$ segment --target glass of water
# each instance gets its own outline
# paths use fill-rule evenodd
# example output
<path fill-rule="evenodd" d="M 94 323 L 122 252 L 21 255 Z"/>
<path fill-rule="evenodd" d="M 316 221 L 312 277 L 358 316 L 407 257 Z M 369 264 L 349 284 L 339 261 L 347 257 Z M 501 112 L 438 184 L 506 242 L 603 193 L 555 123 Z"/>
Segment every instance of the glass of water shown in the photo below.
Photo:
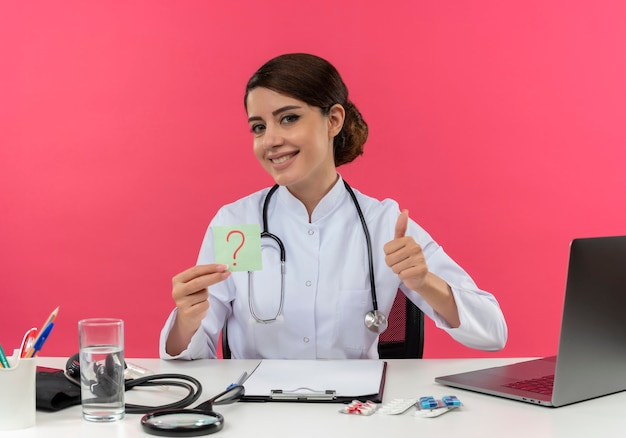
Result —
<path fill-rule="evenodd" d="M 99 422 L 108 422 L 123 419 L 125 414 L 124 401 L 124 324 L 121 319 L 105 318 L 81 319 L 78 324 L 80 349 L 79 354 L 81 381 L 81 391 L 82 415 L 85 420 Z"/>

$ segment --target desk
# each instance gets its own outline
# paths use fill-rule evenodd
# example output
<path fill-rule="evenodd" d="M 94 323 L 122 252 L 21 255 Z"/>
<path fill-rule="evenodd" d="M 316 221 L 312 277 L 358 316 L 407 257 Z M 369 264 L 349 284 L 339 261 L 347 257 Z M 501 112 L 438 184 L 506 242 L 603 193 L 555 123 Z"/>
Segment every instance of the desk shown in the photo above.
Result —
<path fill-rule="evenodd" d="M 623 436 L 626 431 L 626 392 L 559 408 L 548 408 L 447 387 L 434 382 L 433 377 L 510 363 L 516 359 L 499 359 L 389 360 L 384 400 L 432 395 L 437 398 L 447 394 L 457 395 L 464 407 L 437 418 L 422 418 L 413 416 L 411 411 L 399 416 L 382 415 L 362 416 L 339 414 L 340 404 L 272 403 L 239 403 L 215 408 L 225 416 L 225 427 L 216 436 L 221 438 L 294 437 L 376 437 L 526 437 L 532 432 L 534 437 L 560 437 Z M 139 421 L 141 416 L 127 414 L 124 420 L 113 423 L 92 423 L 82 420 L 80 405 L 55 413 L 37 411 L 36 427 L 18 431 L 1 433 L 3 437 L 28 437 L 61 436 L 73 438 L 150 437 L 142 431 Z M 158 373 L 180 373 L 196 376 L 203 383 L 203 393 L 197 404 L 224 389 L 227 384 L 237 379 L 243 371 L 253 370 L 258 360 L 225 360 L 165 361 L 157 359 L 126 359 L 131 363 L 144 367 Z M 179 399 L 182 393 L 167 393 L 168 389 L 136 388 L 126 394 L 126 402 L 141 404 L 159 404 Z M 38 365 L 63 368 L 66 358 L 41 358 Z"/>

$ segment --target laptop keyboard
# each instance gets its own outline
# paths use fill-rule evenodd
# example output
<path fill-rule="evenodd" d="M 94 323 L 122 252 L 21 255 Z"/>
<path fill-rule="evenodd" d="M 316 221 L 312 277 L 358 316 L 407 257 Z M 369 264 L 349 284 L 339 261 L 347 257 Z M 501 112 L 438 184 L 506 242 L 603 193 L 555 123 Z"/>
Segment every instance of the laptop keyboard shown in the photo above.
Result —
<path fill-rule="evenodd" d="M 548 375 L 538 378 L 524 380 L 511 383 L 504 385 L 504 386 L 536 393 L 543 394 L 551 394 L 552 392 L 554 380 L 554 375 Z"/>

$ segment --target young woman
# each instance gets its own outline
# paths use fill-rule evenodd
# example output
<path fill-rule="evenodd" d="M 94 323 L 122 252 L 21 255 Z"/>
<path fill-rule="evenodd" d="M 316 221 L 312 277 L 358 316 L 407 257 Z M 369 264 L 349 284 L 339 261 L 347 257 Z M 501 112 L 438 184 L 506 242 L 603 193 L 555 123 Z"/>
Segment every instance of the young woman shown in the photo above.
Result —
<path fill-rule="evenodd" d="M 507 327 L 499 306 L 493 295 L 479 289 L 469 275 L 448 256 L 439 245 L 392 200 L 379 201 L 352 189 L 336 170 L 338 166 L 352 161 L 362 153 L 368 130 L 359 111 L 348 98 L 348 90 L 336 69 L 324 59 L 308 54 L 287 54 L 271 59 L 254 74 L 247 84 L 244 102 L 253 139 L 254 153 L 263 167 L 275 180 L 276 188 L 266 188 L 221 208 L 211 222 L 201 247 L 198 265 L 174 276 L 172 295 L 176 305 L 161 333 L 160 352 L 162 358 L 196 359 L 217 357 L 218 337 L 226 321 L 232 358 L 279 358 L 298 359 L 377 358 L 378 333 L 385 329 L 385 316 L 389 313 L 398 288 L 442 329 L 459 342 L 471 348 L 495 351 L 504 347 L 507 337 Z M 227 266 L 214 263 L 213 225 L 259 224 L 275 237 L 263 238 L 263 270 L 251 273 L 229 271 Z M 286 261 L 281 272 L 281 259 Z"/>

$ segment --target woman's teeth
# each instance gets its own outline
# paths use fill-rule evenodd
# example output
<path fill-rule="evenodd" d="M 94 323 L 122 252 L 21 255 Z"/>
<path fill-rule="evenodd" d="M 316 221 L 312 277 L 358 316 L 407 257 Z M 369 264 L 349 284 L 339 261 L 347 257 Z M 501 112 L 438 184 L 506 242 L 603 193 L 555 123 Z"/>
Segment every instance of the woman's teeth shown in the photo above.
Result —
<path fill-rule="evenodd" d="M 270 160 L 275 164 L 280 164 L 287 161 L 295 155 L 296 154 L 293 154 L 291 155 L 284 156 L 277 158 Z"/>

